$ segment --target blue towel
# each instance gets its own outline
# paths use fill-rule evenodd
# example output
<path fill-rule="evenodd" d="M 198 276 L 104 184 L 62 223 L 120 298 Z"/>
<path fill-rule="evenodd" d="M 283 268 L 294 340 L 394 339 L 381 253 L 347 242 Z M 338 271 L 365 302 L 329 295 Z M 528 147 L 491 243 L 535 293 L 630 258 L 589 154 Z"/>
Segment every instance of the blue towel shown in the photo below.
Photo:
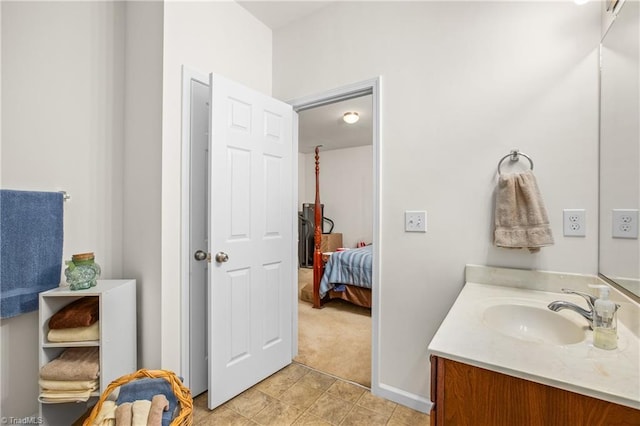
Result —
<path fill-rule="evenodd" d="M 0 318 L 7 318 L 37 310 L 39 293 L 58 286 L 61 280 L 63 239 L 63 194 L 56 192 L 41 192 L 0 190 Z"/>
<path fill-rule="evenodd" d="M 162 426 L 169 426 L 174 416 L 174 413 L 177 407 L 177 398 L 173 392 L 171 385 L 165 378 L 144 378 L 134 380 L 123 385 L 120 388 L 116 403 L 118 405 L 128 402 L 133 402 L 137 400 L 147 400 L 151 401 L 154 395 L 161 394 L 165 395 L 169 403 L 169 410 L 162 413 Z"/>

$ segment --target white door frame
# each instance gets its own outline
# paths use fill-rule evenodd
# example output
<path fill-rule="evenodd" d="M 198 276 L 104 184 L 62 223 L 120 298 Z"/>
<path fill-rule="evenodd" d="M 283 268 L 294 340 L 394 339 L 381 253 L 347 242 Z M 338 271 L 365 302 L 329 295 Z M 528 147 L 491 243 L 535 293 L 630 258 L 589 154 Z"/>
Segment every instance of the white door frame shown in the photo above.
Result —
<path fill-rule="evenodd" d="M 192 69 L 182 65 L 182 139 L 181 146 L 182 166 L 181 229 L 181 336 L 180 340 L 181 346 L 181 374 L 187 387 L 189 387 L 190 367 L 189 316 L 190 312 L 189 303 L 189 284 L 190 280 L 189 265 L 191 256 L 189 244 L 190 226 L 189 222 L 190 214 L 190 145 L 191 111 L 191 81 L 196 81 L 209 87 L 209 75 Z"/>
<path fill-rule="evenodd" d="M 373 133 L 372 137 L 373 165 L 373 204 L 372 208 L 373 216 L 373 236 L 372 297 L 372 323 L 371 392 L 375 395 L 380 395 L 386 393 L 380 388 L 378 365 L 379 367 L 380 293 L 380 243 L 380 200 L 381 178 L 380 162 L 381 142 L 381 76 L 375 78 L 354 83 L 314 95 L 299 98 L 288 101 L 296 112 L 370 94 L 372 98 L 372 115 Z M 293 355 L 297 354 L 298 310 L 293 308 L 294 315 L 293 322 Z M 297 132 L 294 132 L 294 142 L 296 169 L 297 171 L 297 155 L 298 143 Z M 297 130 L 297 118 L 294 116 L 294 125 Z M 294 297 L 297 307 L 297 292 L 294 291 Z"/>
<path fill-rule="evenodd" d="M 380 162 L 381 142 L 381 76 L 330 90 L 314 95 L 299 98 L 288 101 L 296 112 L 315 107 L 369 94 L 372 94 L 373 134 L 372 144 L 373 158 L 373 225 L 372 318 L 371 391 L 375 396 L 385 392 L 380 389 L 378 365 L 379 367 L 380 293 L 380 200 L 381 178 Z M 188 195 L 190 191 L 189 178 L 190 139 L 190 82 L 194 80 L 209 85 L 209 77 L 204 73 L 182 66 L 182 146 L 181 259 L 181 374 L 188 382 L 189 372 L 189 261 L 190 257 L 189 246 L 189 224 L 190 204 Z M 297 355 L 298 349 L 298 310 L 293 308 L 292 333 L 292 354 Z M 298 145 L 297 128 L 299 124 L 295 113 L 293 122 L 294 132 L 293 148 L 294 176 L 298 173 L 297 153 Z M 297 180 L 294 180 L 293 194 L 296 203 L 292 208 L 297 210 Z M 292 296 L 297 307 L 297 284 L 292 287 Z M 296 240 L 292 239 L 293 248 L 297 247 Z M 297 227 L 295 222 L 292 226 L 297 235 Z"/>

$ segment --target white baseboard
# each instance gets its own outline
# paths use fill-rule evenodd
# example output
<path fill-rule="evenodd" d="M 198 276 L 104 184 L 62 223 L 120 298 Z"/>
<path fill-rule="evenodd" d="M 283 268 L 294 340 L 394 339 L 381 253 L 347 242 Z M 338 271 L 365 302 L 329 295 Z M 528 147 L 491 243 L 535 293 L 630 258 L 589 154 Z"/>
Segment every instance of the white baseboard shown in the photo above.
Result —
<path fill-rule="evenodd" d="M 407 407 L 424 413 L 429 414 L 433 405 L 431 401 L 425 398 L 385 384 L 380 384 L 377 386 L 372 386 L 372 393 L 375 395 Z"/>

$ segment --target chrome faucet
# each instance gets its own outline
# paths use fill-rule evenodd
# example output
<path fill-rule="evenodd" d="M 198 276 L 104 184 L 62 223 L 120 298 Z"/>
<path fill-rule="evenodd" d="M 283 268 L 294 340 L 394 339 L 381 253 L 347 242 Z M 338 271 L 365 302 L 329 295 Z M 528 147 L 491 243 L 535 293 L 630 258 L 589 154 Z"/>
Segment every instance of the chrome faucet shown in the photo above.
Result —
<path fill-rule="evenodd" d="M 573 303 L 561 300 L 552 302 L 548 305 L 549 309 L 555 312 L 565 309 L 569 309 L 583 316 L 588 321 L 590 329 L 593 329 L 594 311 L 594 305 L 597 298 L 589 294 L 564 288 L 560 290 L 567 294 L 575 294 L 584 298 L 590 310 L 587 310 Z"/>

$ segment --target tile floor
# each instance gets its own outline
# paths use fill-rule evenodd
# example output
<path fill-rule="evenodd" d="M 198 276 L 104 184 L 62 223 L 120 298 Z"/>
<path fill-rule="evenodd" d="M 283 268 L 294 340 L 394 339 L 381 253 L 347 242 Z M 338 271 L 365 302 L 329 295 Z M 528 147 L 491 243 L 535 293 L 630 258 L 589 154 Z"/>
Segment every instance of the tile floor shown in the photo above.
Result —
<path fill-rule="evenodd" d="M 206 408 L 207 393 L 194 397 L 194 425 L 271 425 L 275 426 L 294 425 L 353 425 L 374 426 L 378 425 L 401 426 L 429 425 L 429 416 L 372 395 L 368 389 L 317 371 L 297 363 L 293 363 L 244 392 L 211 412 Z"/>

